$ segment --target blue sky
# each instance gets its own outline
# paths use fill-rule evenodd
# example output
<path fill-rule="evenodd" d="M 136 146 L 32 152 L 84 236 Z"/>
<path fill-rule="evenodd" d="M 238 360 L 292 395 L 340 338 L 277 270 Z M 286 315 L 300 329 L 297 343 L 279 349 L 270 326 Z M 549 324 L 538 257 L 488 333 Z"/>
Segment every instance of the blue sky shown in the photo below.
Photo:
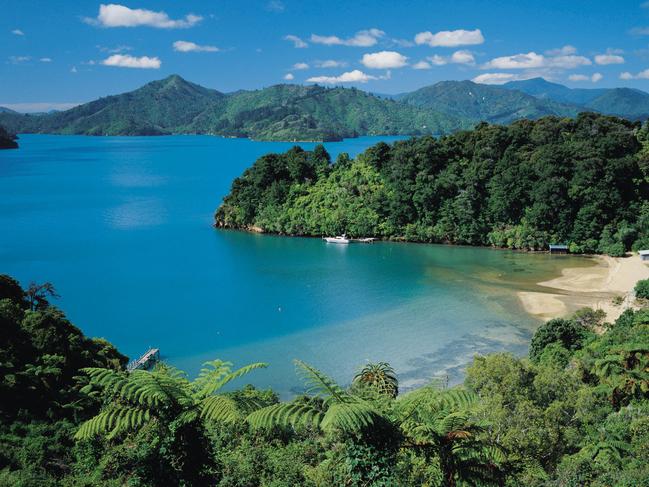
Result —
<path fill-rule="evenodd" d="M 560 0 L 368 1 L 270 0 L 248 1 L 177 0 L 159 1 L 117 1 L 113 4 L 91 1 L 0 0 L 0 105 L 26 111 L 62 108 L 102 96 L 132 90 L 147 82 L 176 73 L 193 82 L 223 91 L 259 88 L 283 82 L 353 86 L 379 93 L 399 93 L 444 80 L 472 79 L 481 82 L 494 83 L 539 76 L 574 87 L 626 86 L 649 90 L 649 2 L 625 0 Z"/>

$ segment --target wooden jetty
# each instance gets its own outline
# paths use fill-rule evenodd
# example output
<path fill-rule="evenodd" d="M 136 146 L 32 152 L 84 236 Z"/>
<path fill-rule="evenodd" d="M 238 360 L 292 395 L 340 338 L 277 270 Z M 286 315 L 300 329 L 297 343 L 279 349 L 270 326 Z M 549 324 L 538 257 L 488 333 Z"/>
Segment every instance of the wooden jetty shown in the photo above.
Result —
<path fill-rule="evenodd" d="M 137 359 L 132 361 L 128 363 L 127 367 L 127 371 L 131 372 L 131 371 L 140 369 L 147 370 L 160 360 L 160 350 L 157 348 L 149 348 L 144 354 Z"/>

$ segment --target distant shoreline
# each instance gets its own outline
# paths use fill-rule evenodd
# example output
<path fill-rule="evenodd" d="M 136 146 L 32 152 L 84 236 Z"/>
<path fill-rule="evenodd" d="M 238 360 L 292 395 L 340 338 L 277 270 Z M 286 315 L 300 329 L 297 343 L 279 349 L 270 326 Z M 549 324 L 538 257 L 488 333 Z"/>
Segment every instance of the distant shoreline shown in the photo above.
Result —
<path fill-rule="evenodd" d="M 596 261 L 594 266 L 577 268 L 569 267 L 563 269 L 561 276 L 550 280 L 537 283 L 541 287 L 548 290 L 535 292 L 521 291 L 517 292 L 517 296 L 524 310 L 529 314 L 543 321 L 568 315 L 580 308 L 587 307 L 603 310 L 606 314 L 606 321 L 613 322 L 626 308 L 635 308 L 633 291 L 636 281 L 649 278 L 649 265 L 642 262 L 639 255 L 620 258 L 599 255 L 593 256 Z M 617 305 L 612 302 L 615 297 L 622 298 L 622 303 Z"/>

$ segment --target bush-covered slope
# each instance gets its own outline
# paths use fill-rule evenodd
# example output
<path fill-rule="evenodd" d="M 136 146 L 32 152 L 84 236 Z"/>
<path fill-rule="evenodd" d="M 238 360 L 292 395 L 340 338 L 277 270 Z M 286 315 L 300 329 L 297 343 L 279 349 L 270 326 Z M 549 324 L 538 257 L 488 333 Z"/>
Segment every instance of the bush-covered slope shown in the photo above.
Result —
<path fill-rule="evenodd" d="M 576 119 L 545 118 L 535 121 L 520 121 L 507 126 L 481 124 L 476 129 L 440 138 L 426 137 L 373 146 L 353 161 L 344 155 L 332 166 L 322 146 L 312 153 L 295 148 L 284 154 L 270 154 L 263 157 L 236 179 L 215 216 L 218 227 L 259 228 L 264 231 L 300 235 L 331 235 L 345 232 L 353 236 L 373 236 L 431 242 L 445 242 L 542 250 L 551 242 L 568 242 L 575 252 L 608 252 L 616 255 L 633 246 L 649 245 L 649 167 L 646 153 L 647 129 L 621 119 L 593 114 L 582 114 Z"/>
<path fill-rule="evenodd" d="M 470 81 L 443 81 L 431 86 L 422 88 L 413 92 L 400 95 L 397 99 L 410 105 L 427 108 L 435 111 L 461 117 L 476 122 L 484 121 L 492 123 L 508 123 L 520 119 L 535 119 L 547 115 L 574 116 L 581 110 L 574 106 L 562 104 L 548 99 L 540 99 L 522 92 L 491 85 L 478 84 Z"/>
<path fill-rule="evenodd" d="M 175 74 L 163 80 L 152 82 L 133 92 L 107 97 L 61 112 L 44 115 L 22 115 L 14 113 L 0 113 L 0 121 L 18 133 L 26 132 L 101 135 L 156 135 L 176 133 L 201 133 L 271 140 L 332 140 L 360 135 L 419 134 L 437 134 L 468 127 L 466 121 L 454 117 L 385 100 L 355 89 L 334 88 L 328 89 L 317 86 L 278 85 L 255 91 L 240 91 L 227 95 L 186 81 Z"/>

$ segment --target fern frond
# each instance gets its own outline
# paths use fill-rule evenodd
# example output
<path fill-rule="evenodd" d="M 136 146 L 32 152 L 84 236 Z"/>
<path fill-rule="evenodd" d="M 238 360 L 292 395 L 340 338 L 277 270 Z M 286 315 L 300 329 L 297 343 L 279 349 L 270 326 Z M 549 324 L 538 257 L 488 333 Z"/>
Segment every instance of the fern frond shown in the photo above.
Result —
<path fill-rule="evenodd" d="M 318 427 L 322 421 L 324 416 L 323 411 L 312 403 L 308 403 L 293 401 L 294 402 L 276 404 L 257 410 L 247 416 L 246 421 L 254 428 L 271 428 L 276 426 L 285 427 Z"/>
<path fill-rule="evenodd" d="M 106 410 L 101 412 L 94 417 L 82 423 L 75 435 L 75 439 L 79 440 L 91 438 L 99 434 L 109 433 L 107 437 L 110 439 L 114 437 L 119 433 L 131 429 L 137 429 L 150 420 L 151 415 L 149 409 L 135 407 L 113 406 Z"/>
<path fill-rule="evenodd" d="M 269 365 L 265 363 L 255 363 L 247 365 L 231 373 L 232 363 L 219 360 L 213 360 L 215 361 L 205 362 L 203 367 L 194 383 L 194 388 L 196 396 L 201 397 L 206 397 L 213 394 L 218 391 L 228 383 L 259 368 L 265 368 Z"/>
<path fill-rule="evenodd" d="M 200 417 L 206 419 L 216 421 L 220 421 L 233 423 L 242 419 L 242 414 L 236 401 L 230 397 L 219 395 L 215 395 L 203 399 L 200 404 Z"/>
<path fill-rule="evenodd" d="M 342 402 L 331 404 L 327 410 L 320 424 L 322 430 L 328 432 L 338 430 L 344 433 L 357 433 L 361 431 L 365 428 L 372 425 L 378 417 L 378 414 L 370 404 L 360 400 L 352 402 Z"/>
<path fill-rule="evenodd" d="M 315 368 L 304 362 L 296 359 L 294 362 L 298 368 L 298 374 L 301 375 L 307 386 L 307 392 L 314 395 L 323 397 L 326 401 L 333 400 L 337 402 L 344 402 L 348 400 L 350 396 L 333 380 Z"/>

